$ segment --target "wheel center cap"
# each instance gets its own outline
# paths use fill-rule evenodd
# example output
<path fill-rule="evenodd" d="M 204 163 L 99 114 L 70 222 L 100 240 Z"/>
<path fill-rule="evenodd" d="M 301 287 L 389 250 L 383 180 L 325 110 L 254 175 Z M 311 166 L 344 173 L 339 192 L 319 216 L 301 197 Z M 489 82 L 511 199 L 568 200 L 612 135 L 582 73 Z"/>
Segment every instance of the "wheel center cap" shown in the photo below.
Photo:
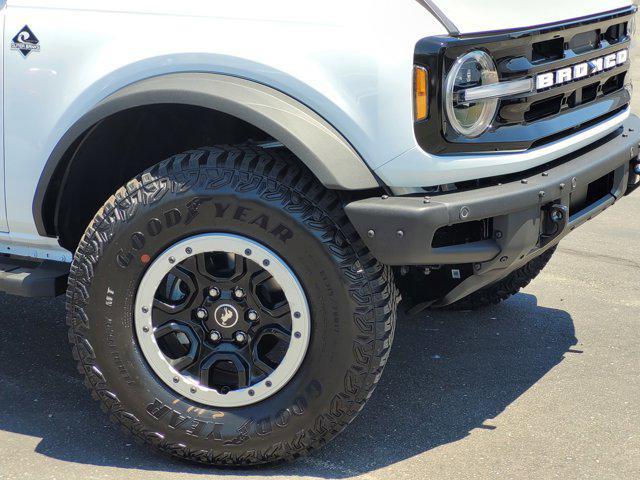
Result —
<path fill-rule="evenodd" d="M 230 328 L 234 327 L 237 323 L 239 319 L 239 314 L 237 309 L 233 305 L 227 304 L 221 304 L 215 309 L 214 314 L 214 320 L 220 327 L 225 328 Z"/>

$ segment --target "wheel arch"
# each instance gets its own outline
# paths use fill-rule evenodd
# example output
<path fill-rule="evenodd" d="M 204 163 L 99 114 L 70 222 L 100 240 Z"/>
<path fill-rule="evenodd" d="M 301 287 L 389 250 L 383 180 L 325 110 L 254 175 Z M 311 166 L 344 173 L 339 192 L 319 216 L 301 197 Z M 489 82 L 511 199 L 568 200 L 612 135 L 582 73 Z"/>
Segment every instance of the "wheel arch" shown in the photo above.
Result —
<path fill-rule="evenodd" d="M 173 73 L 142 80 L 121 89 L 104 99 L 73 124 L 60 139 L 47 160 L 37 186 L 33 204 L 34 220 L 39 233 L 44 236 L 52 236 L 51 226 L 45 221 L 44 204 L 63 192 L 56 191 L 65 185 L 53 181 L 54 177 L 64 178 L 64 172 L 85 135 L 107 118 L 138 107 L 163 104 L 185 105 L 205 108 L 237 118 L 263 131 L 281 143 L 302 161 L 326 188 L 342 190 L 362 190 L 380 188 L 380 183 L 356 150 L 330 123 L 302 103 L 287 94 L 263 84 L 235 76 L 209 73 Z"/>

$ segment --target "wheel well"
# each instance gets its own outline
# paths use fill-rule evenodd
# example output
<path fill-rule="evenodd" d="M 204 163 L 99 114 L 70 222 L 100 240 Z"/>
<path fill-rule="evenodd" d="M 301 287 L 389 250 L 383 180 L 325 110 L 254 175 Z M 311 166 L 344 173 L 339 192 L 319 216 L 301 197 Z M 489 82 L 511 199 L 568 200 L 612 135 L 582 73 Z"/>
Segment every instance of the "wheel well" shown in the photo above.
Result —
<path fill-rule="evenodd" d="M 190 149 L 221 144 L 236 144 L 251 141 L 261 142 L 273 140 L 269 135 L 249 123 L 224 113 L 202 107 L 178 104 L 155 104 L 126 110 L 115 114 L 99 122 L 87 130 L 65 153 L 51 180 L 44 199 L 42 212 L 44 225 L 48 233 L 59 236 L 61 245 L 70 251 L 74 251 L 86 227 L 101 206 L 117 189 L 144 170 L 173 155 Z"/>

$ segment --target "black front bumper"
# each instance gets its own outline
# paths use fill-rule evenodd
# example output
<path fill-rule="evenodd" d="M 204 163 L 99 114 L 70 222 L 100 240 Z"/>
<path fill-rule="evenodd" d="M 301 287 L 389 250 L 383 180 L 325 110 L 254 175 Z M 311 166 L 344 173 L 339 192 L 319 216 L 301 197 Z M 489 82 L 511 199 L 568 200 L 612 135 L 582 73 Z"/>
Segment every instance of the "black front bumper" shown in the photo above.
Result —
<path fill-rule="evenodd" d="M 383 263 L 394 266 L 473 265 L 473 274 L 464 279 L 439 303 L 443 305 L 451 303 L 505 276 L 559 242 L 566 234 L 603 211 L 624 195 L 630 186 L 635 186 L 639 180 L 632 170 L 637 161 L 640 141 L 640 119 L 632 114 L 620 130 L 601 141 L 551 165 L 545 170 L 527 174 L 518 179 L 488 187 L 433 196 L 377 197 L 352 202 L 345 207 L 347 215 L 375 257 Z M 472 224 L 484 220 L 490 226 L 488 235 L 479 240 L 434 247 L 434 238 L 439 230 L 454 225 Z"/>

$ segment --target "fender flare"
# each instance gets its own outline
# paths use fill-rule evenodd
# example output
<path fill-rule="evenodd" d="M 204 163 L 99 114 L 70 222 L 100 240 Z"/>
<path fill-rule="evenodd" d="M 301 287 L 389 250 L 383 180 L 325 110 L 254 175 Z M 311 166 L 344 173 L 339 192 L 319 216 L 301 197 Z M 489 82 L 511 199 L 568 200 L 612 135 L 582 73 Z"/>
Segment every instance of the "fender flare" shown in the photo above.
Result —
<path fill-rule="evenodd" d="M 177 73 L 154 77 L 131 84 L 105 98 L 71 126 L 59 141 L 49 157 L 39 180 L 33 205 L 34 220 L 40 235 L 47 235 L 42 212 L 51 180 L 67 150 L 88 130 L 102 120 L 119 112 L 137 107 L 162 103 L 191 105 L 213 109 L 238 118 L 261 129 L 292 151 L 327 188 L 345 190 L 359 190 L 379 188 L 381 184 L 361 157 L 345 138 L 330 124 L 315 112 L 297 100 L 268 86 L 239 77 L 209 73 Z"/>

